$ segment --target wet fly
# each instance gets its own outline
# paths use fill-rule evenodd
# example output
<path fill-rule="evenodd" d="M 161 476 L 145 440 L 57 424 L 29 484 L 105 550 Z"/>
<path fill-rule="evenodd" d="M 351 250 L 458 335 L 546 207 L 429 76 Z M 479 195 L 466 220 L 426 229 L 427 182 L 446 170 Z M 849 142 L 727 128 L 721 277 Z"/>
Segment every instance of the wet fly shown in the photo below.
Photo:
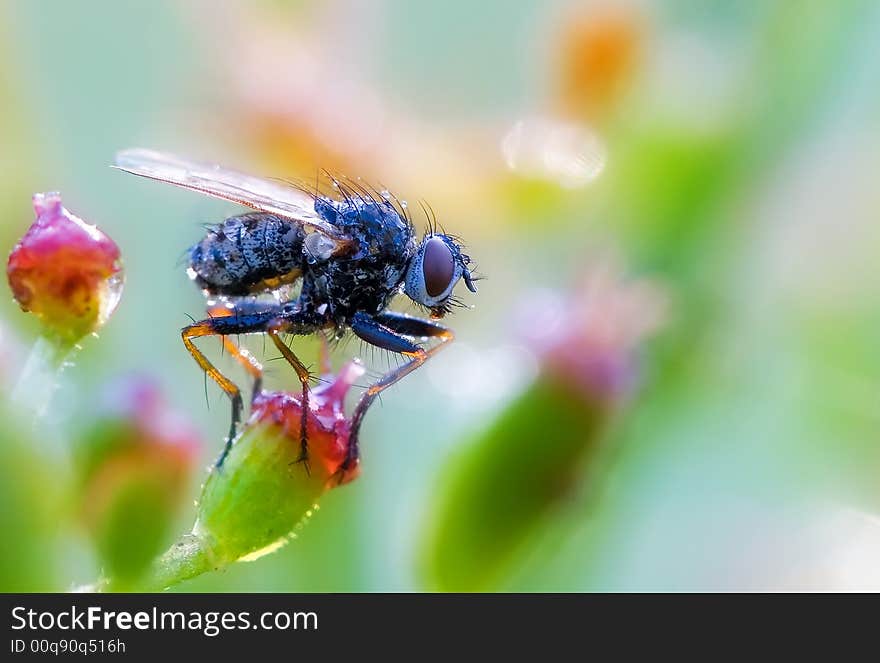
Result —
<path fill-rule="evenodd" d="M 327 195 L 309 188 L 266 179 L 145 149 L 128 149 L 117 154 L 114 166 L 124 171 L 251 207 L 253 212 L 233 216 L 209 228 L 205 236 L 188 251 L 188 276 L 209 296 L 224 300 L 223 315 L 213 314 L 182 329 L 182 341 L 199 366 L 222 388 L 232 401 L 232 422 L 218 465 L 222 465 L 235 437 L 243 408 L 241 390 L 213 365 L 193 341 L 202 336 L 221 336 L 225 346 L 253 377 L 258 392 L 263 369 L 255 359 L 227 338 L 237 334 L 266 334 L 296 372 L 302 386 L 301 461 L 308 463 L 307 425 L 309 370 L 282 340 L 280 334 L 305 335 L 327 332 L 337 338 L 349 331 L 370 345 L 404 356 L 407 361 L 381 377 L 364 392 L 353 412 L 350 451 L 340 471 L 351 470 L 358 461 L 357 435 L 363 418 L 372 401 L 383 391 L 410 373 L 453 339 L 453 331 L 437 323 L 454 305 L 453 289 L 462 278 L 470 291 L 476 292 L 469 261 L 457 239 L 432 225 L 419 241 L 405 206 L 391 195 L 348 180 L 331 179 L 336 195 Z M 431 315 L 425 319 L 387 310 L 391 302 L 401 291 Z M 431 348 L 422 347 L 430 338 L 441 341 Z M 297 296 L 285 296 L 295 284 L 299 285 Z M 259 295 L 276 294 L 270 301 Z"/>

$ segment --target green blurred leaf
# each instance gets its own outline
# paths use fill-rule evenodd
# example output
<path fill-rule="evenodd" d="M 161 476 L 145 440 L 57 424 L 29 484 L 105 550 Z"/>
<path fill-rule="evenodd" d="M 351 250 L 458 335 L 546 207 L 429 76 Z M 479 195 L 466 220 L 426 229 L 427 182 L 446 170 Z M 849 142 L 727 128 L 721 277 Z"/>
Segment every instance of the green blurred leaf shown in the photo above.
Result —
<path fill-rule="evenodd" d="M 472 591 L 491 589 L 514 561 L 523 544 L 539 533 L 542 523 L 570 499 L 584 471 L 584 462 L 596 449 L 608 415 L 605 407 L 590 402 L 569 385 L 542 377 L 507 407 L 490 426 L 450 462 L 438 498 L 439 508 L 427 537 L 424 549 L 424 566 L 429 585 L 443 590 Z"/>

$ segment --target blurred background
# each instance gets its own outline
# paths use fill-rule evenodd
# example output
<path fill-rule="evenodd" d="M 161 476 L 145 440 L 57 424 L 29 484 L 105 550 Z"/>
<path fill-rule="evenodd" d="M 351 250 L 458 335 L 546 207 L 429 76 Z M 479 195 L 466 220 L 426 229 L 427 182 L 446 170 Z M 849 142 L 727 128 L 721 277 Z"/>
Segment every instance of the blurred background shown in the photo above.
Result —
<path fill-rule="evenodd" d="M 880 188 L 880 5 L 871 2 L 567 1 L 406 2 L 399 0 L 216 2 L 0 1 L 0 243 L 9 251 L 33 220 L 30 195 L 60 189 L 66 206 L 116 239 L 125 261 L 126 287 L 117 313 L 64 374 L 46 423 L 37 428 L 6 405 L 0 464 L 0 590 L 66 590 L 96 580 L 103 564 L 80 514 L 89 497 L 78 485 L 70 458 L 74 441 L 93 425 L 108 387 L 129 374 L 151 381 L 203 443 L 162 548 L 192 524 L 194 498 L 228 426 L 228 401 L 204 379 L 180 342 L 179 329 L 204 311 L 203 297 L 187 280 L 180 259 L 210 224 L 238 211 L 235 206 L 108 169 L 116 150 L 139 145 L 214 161 L 259 174 L 313 179 L 321 168 L 382 184 L 410 203 L 418 228 L 426 225 L 417 202 L 427 200 L 446 229 L 461 236 L 485 281 L 447 321 L 458 333 L 454 346 L 384 395 L 364 423 L 361 478 L 329 494 L 297 539 L 273 555 L 180 585 L 182 591 L 657 590 L 880 589 Z M 539 495 L 537 514 L 519 514 L 502 475 L 479 451 L 555 364 L 545 341 L 552 325 L 578 356 L 612 369 L 614 380 L 587 380 L 590 406 L 561 423 L 552 407 L 529 411 L 529 426 L 508 426 L 502 468 L 574 429 L 589 431 L 558 490 Z M 530 523 L 504 561 L 487 557 L 485 578 L 446 583 L 432 569 L 501 522 Z M 0 299 L 0 377 L 8 394 L 38 330 L 7 296 Z M 256 338 L 244 342 L 268 364 L 269 387 L 294 388 L 296 379 Z M 441 525 L 467 513 L 470 494 L 486 517 L 458 528 Z M 206 343 L 227 372 L 244 385 L 240 370 Z M 336 365 L 361 351 L 353 342 L 334 355 Z M 375 374 L 389 359 L 367 353 L 363 358 Z M 470 457 L 468 476 L 456 476 L 456 458 Z M 529 490 L 528 467 L 510 490 Z M 314 362 L 314 342 L 293 342 Z M 485 480 L 492 492 L 460 489 Z"/>

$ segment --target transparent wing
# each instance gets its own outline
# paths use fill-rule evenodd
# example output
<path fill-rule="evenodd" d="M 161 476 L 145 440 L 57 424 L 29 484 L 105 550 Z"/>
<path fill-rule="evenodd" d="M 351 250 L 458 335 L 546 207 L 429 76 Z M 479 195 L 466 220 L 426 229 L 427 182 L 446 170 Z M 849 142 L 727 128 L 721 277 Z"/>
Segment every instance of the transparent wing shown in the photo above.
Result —
<path fill-rule="evenodd" d="M 301 224 L 323 235 L 328 241 L 321 241 L 322 249 L 332 255 L 342 253 L 352 245 L 351 240 L 336 227 L 323 221 L 314 210 L 314 199 L 306 193 L 292 186 L 227 169 L 216 165 L 194 162 L 166 153 L 145 149 L 135 148 L 117 152 L 113 167 L 129 173 L 178 186 L 218 198 L 228 200 L 261 211 L 276 214 Z"/>

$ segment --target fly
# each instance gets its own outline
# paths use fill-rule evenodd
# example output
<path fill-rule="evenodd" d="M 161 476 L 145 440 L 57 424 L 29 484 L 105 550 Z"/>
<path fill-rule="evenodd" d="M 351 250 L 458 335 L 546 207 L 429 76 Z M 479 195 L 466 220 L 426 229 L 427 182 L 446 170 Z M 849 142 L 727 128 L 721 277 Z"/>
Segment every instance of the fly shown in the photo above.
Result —
<path fill-rule="evenodd" d="M 353 411 L 349 452 L 339 471 L 346 473 L 358 463 L 358 431 L 368 407 L 380 393 L 418 368 L 455 337 L 451 330 L 435 322 L 451 310 L 455 286 L 462 278 L 470 292 L 477 292 L 469 266 L 470 261 L 456 238 L 431 226 L 419 241 L 405 206 L 392 196 L 349 181 L 332 180 L 337 197 L 211 165 L 189 161 L 170 154 L 133 148 L 117 153 L 114 168 L 237 203 L 256 211 L 230 217 L 213 227 L 189 250 L 187 274 L 207 295 L 225 300 L 223 315 L 211 315 L 182 329 L 183 343 L 198 364 L 225 392 L 232 402 L 231 426 L 217 465 L 221 466 L 233 443 L 244 405 L 239 387 L 221 373 L 195 344 L 195 338 L 220 335 L 225 346 L 253 377 L 255 393 L 259 391 L 263 368 L 248 352 L 233 345 L 229 335 L 265 333 L 296 372 L 302 386 L 301 459 L 308 468 L 306 425 L 310 375 L 308 369 L 282 340 L 280 334 L 306 335 L 326 332 L 338 337 L 349 330 L 368 344 L 405 356 L 407 361 L 384 375 L 364 392 Z M 431 314 L 429 320 L 388 310 L 391 300 L 401 291 Z M 284 296 L 295 282 L 301 285 L 296 298 Z M 268 302 L 255 296 L 273 292 L 276 301 Z M 441 341 L 429 349 L 421 345 L 432 338 Z"/>

